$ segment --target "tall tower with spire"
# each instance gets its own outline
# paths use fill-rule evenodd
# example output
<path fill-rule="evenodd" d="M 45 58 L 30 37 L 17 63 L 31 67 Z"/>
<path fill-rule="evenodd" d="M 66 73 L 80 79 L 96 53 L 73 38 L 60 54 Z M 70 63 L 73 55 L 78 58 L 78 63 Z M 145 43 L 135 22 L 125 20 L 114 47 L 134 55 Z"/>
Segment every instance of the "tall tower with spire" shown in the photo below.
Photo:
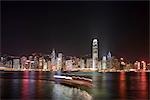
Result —
<path fill-rule="evenodd" d="M 51 62 L 52 66 L 55 66 L 56 62 L 56 61 L 55 48 L 54 50 L 53 48 L 51 55 Z"/>
<path fill-rule="evenodd" d="M 95 37 L 92 42 L 92 67 L 94 70 L 97 66 L 98 60 L 98 41 Z"/>
<path fill-rule="evenodd" d="M 107 55 L 107 59 L 110 60 L 112 57 L 110 51 L 109 51 Z"/>

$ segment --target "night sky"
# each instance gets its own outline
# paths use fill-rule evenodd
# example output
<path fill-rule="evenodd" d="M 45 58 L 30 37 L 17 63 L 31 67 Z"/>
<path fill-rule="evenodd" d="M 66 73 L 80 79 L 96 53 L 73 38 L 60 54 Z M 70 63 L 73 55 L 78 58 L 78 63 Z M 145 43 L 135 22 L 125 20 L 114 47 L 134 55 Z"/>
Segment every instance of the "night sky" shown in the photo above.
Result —
<path fill-rule="evenodd" d="M 2 32 L 1 36 L 2 40 L 2 54 L 8 53 L 6 54 L 16 55 L 20 56 L 24 54 L 30 54 L 34 52 L 39 52 L 43 53 L 50 54 L 52 49 L 55 48 L 57 52 L 61 52 L 65 55 L 83 56 L 91 53 L 91 42 L 93 37 L 98 37 L 99 41 L 99 47 L 100 57 L 111 51 L 112 55 L 119 57 L 123 57 L 132 61 L 137 60 L 149 60 L 149 2 L 117 2 L 109 2 L 111 1 L 104 2 L 100 1 L 94 2 L 72 2 L 67 1 L 65 2 L 18 2 L 6 2 L 1 2 L 1 7 Z"/>

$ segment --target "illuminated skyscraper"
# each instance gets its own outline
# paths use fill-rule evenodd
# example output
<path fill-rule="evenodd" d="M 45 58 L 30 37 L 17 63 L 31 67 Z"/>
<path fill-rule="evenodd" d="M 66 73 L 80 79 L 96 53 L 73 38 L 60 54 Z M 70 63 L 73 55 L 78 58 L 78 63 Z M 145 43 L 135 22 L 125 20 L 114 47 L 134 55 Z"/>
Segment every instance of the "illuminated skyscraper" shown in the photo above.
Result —
<path fill-rule="evenodd" d="M 80 68 L 85 68 L 85 64 L 84 59 L 80 59 L 79 64 Z"/>
<path fill-rule="evenodd" d="M 90 58 L 89 57 L 86 61 L 86 68 L 92 68 L 92 66 L 93 60 Z"/>
<path fill-rule="evenodd" d="M 145 61 L 141 61 L 141 63 L 143 70 L 146 70 L 146 62 Z"/>
<path fill-rule="evenodd" d="M 110 50 L 107 55 L 107 68 L 112 68 L 112 56 L 110 52 Z"/>
<path fill-rule="evenodd" d="M 110 52 L 109 50 L 107 57 L 108 60 L 111 60 L 111 56 L 112 57 Z"/>
<path fill-rule="evenodd" d="M 56 70 L 56 59 L 55 50 L 53 49 L 51 56 L 51 61 L 52 69 L 55 70 Z"/>
<path fill-rule="evenodd" d="M 57 64 L 57 70 L 61 70 L 62 68 L 62 53 L 58 53 Z"/>
<path fill-rule="evenodd" d="M 19 58 L 15 58 L 14 60 L 13 58 L 13 68 L 16 69 L 20 69 L 20 59 Z"/>
<path fill-rule="evenodd" d="M 23 56 L 22 58 L 21 56 L 21 68 L 24 69 L 26 65 L 26 63 L 27 57 Z"/>
<path fill-rule="evenodd" d="M 93 69 L 97 68 L 98 58 L 98 40 L 97 39 L 93 39 L 92 48 L 92 61 L 93 59 L 92 63 L 92 67 Z"/>
<path fill-rule="evenodd" d="M 140 62 L 137 63 L 138 69 L 140 69 Z"/>
<path fill-rule="evenodd" d="M 34 64 L 33 60 L 33 56 L 30 56 L 28 57 L 29 61 L 29 69 L 32 69 L 33 67 L 33 62 Z"/>
<path fill-rule="evenodd" d="M 137 60 L 134 64 L 135 68 L 139 70 L 140 70 L 140 62 L 138 61 Z"/>
<path fill-rule="evenodd" d="M 72 60 L 66 60 L 65 65 L 66 65 L 66 69 L 67 71 L 71 71 L 72 69 Z"/>
<path fill-rule="evenodd" d="M 43 69 L 46 70 L 48 69 L 48 64 L 44 58 L 43 60 Z"/>
<path fill-rule="evenodd" d="M 106 69 L 106 56 L 103 56 L 102 61 L 102 69 Z"/>
<path fill-rule="evenodd" d="M 101 62 L 102 61 L 98 61 L 98 69 L 101 70 L 102 69 Z"/>
<path fill-rule="evenodd" d="M 39 69 L 43 69 L 43 58 L 41 56 L 39 59 L 39 67 L 38 65 Z"/>
<path fill-rule="evenodd" d="M 37 56 L 34 56 L 34 68 L 37 69 L 38 68 L 38 64 L 39 62 Z"/>

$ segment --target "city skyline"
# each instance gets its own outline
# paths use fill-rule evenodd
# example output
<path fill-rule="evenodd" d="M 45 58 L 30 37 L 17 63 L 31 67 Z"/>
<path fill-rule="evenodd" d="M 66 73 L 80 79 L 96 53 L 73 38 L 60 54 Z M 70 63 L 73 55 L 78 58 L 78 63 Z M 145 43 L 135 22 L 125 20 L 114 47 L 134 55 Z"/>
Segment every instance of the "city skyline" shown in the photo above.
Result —
<path fill-rule="evenodd" d="M 148 0 L 144 1 L 112 1 L 108 0 L 102 1 L 98 0 L 94 1 L 73 1 L 75 0 L 67 1 L 54 1 L 50 0 L 46 1 L 13 1 L 1 0 L 1 32 L 0 36 L 1 40 L 0 42 L 1 46 L 0 53 L 0 87 L 0 98 L 6 100 L 34 100 L 38 99 L 43 100 L 107 100 L 133 100 L 131 99 L 140 100 L 148 100 L 150 97 L 150 56 L 149 17 L 149 6 L 150 2 Z"/>
<path fill-rule="evenodd" d="M 149 26 L 148 22 L 149 18 L 148 2 L 86 2 L 4 2 L 3 0 L 2 5 L 2 53 L 7 53 L 15 55 L 19 55 L 30 54 L 33 52 L 37 52 L 48 53 L 54 48 L 58 51 L 63 52 L 63 54 L 68 55 L 83 56 L 81 55 L 91 54 L 92 50 L 91 45 L 92 38 L 94 33 L 99 33 L 98 39 L 99 43 L 99 54 L 101 59 L 105 55 L 111 50 L 113 56 L 124 57 L 132 61 L 138 60 L 142 60 L 149 61 Z"/>

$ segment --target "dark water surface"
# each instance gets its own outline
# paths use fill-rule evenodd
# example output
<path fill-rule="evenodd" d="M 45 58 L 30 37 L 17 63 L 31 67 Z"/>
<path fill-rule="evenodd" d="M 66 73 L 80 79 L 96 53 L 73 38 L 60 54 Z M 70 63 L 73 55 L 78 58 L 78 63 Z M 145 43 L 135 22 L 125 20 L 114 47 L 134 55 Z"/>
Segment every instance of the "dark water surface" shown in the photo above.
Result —
<path fill-rule="evenodd" d="M 52 76 L 53 78 L 53 74 L 49 72 L 38 72 L 30 71 L 32 72 L 27 71 L 21 72 L 7 72 L 1 71 L 0 74 L 0 83 L 1 81 L 0 88 L 0 95 L 2 100 L 9 99 L 30 100 L 37 99 L 42 100 L 46 99 L 47 100 L 95 100 L 150 100 L 150 73 L 146 72 L 141 72 L 137 73 L 133 72 L 124 73 L 126 72 L 114 73 L 107 73 L 87 72 L 77 72 L 71 73 L 69 74 L 74 74 L 82 76 L 86 76 L 90 77 L 93 81 L 94 88 L 79 89 L 58 84 L 50 80 Z"/>

